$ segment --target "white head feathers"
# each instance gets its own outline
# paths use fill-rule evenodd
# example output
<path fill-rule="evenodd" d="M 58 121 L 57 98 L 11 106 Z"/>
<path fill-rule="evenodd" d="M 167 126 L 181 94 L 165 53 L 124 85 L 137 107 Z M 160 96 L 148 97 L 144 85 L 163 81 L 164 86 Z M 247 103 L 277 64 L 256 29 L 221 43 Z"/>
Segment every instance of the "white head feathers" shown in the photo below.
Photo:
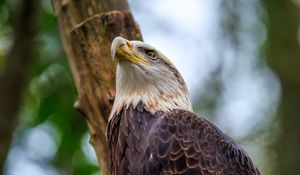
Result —
<path fill-rule="evenodd" d="M 111 50 L 113 59 L 117 61 L 118 63 L 116 75 L 116 95 L 112 111 L 111 112 L 110 118 L 115 114 L 121 111 L 124 107 L 127 108 L 132 104 L 134 108 L 141 101 L 145 106 L 145 110 L 154 113 L 158 111 L 162 111 L 166 112 L 173 109 L 182 109 L 192 111 L 192 109 L 188 93 L 184 80 L 175 67 L 164 55 L 152 47 L 140 41 L 129 41 L 121 37 L 117 37 L 113 40 Z"/>

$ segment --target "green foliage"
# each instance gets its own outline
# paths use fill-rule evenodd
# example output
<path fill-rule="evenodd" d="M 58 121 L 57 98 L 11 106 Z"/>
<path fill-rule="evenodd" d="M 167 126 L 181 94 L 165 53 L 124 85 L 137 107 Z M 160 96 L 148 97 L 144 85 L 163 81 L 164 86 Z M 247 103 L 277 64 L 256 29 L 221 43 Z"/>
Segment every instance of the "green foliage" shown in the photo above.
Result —
<path fill-rule="evenodd" d="M 87 134 L 87 128 L 83 118 L 79 113 L 74 110 L 73 105 L 76 98 L 76 90 L 74 86 L 68 63 L 61 42 L 57 22 L 52 10 L 51 3 L 47 0 L 43 0 L 41 14 L 39 20 L 39 24 L 38 35 L 35 39 L 36 42 L 33 61 L 30 72 L 28 88 L 25 93 L 23 105 L 20 114 L 20 119 L 18 128 L 15 133 L 15 141 L 11 148 L 11 152 L 20 148 L 26 150 L 29 143 L 28 139 L 35 128 L 40 128 L 43 126 L 50 128 L 51 132 L 48 132 L 56 145 L 52 146 L 55 151 L 55 155 L 49 158 L 42 158 L 35 161 L 36 166 L 49 166 L 54 167 L 59 172 L 64 172 L 65 174 L 84 175 L 93 174 L 98 171 L 98 164 L 86 157 L 83 147 L 87 146 L 87 139 L 83 145 L 82 140 Z M 0 20 L 0 69 L 5 63 L 4 56 L 9 48 L 9 44 L 12 40 L 11 29 L 12 25 L 11 20 L 13 16 L 17 1 L 0 1 L 0 7 L 1 11 Z M 15 154 L 14 157 L 9 159 L 7 163 L 8 168 L 12 162 L 10 160 L 18 159 Z M 42 147 L 44 143 L 40 143 L 36 139 L 34 144 L 40 144 Z M 29 162 L 32 158 L 29 154 L 27 158 Z"/>

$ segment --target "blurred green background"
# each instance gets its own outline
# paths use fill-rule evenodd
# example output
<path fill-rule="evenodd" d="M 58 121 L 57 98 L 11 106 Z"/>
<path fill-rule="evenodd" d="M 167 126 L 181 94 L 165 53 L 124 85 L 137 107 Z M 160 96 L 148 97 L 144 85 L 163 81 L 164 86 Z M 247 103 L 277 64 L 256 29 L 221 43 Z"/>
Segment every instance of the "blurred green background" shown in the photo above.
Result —
<path fill-rule="evenodd" d="M 199 0 L 183 1 L 185 0 L 145 1 L 130 0 L 129 2 L 134 16 L 141 27 L 144 40 L 165 53 L 175 64 L 182 73 L 190 90 L 195 112 L 207 118 L 231 136 L 246 149 L 263 174 L 267 175 L 276 174 L 298 174 L 298 165 L 300 165 L 300 28 L 300 0 L 254 0 L 243 2 L 236 0 L 215 0 L 211 1 Z M 89 138 L 84 120 L 73 108 L 73 104 L 76 98 L 76 91 L 61 41 L 57 22 L 50 1 L 46 0 L 41 0 L 37 26 L 37 34 L 34 39 L 32 62 L 26 80 L 26 84 L 18 117 L 17 128 L 14 132 L 12 144 L 4 168 L 4 175 L 28 174 L 33 175 L 91 175 L 99 173 L 97 161 L 92 148 L 88 142 Z M 0 0 L 0 75 L 5 68 L 7 61 L 7 56 L 14 40 L 13 24 L 20 4 L 18 0 Z"/>

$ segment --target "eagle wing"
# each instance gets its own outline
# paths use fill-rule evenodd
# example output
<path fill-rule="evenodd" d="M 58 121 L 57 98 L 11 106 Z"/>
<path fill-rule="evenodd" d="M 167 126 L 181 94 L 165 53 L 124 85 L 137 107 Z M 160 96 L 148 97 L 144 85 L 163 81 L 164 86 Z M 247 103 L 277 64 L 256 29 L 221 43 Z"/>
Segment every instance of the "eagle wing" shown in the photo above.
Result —
<path fill-rule="evenodd" d="M 198 117 L 191 112 L 183 110 L 173 110 L 165 114 L 157 124 L 152 129 L 149 134 L 148 144 L 144 158 L 143 174 L 183 174 L 200 175 L 217 174 L 248 175 L 259 175 L 260 173 L 244 150 L 234 143 L 232 139 L 227 136 L 215 126 L 207 120 Z"/>

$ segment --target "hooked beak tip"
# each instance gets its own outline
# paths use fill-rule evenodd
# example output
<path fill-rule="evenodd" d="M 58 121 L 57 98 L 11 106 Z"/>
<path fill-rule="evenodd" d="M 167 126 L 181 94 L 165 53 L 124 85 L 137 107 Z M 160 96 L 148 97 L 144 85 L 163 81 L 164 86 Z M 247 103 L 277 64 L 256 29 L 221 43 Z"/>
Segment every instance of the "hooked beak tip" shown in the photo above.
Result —
<path fill-rule="evenodd" d="M 114 38 L 112 42 L 111 49 L 111 55 L 113 59 L 114 60 L 115 60 L 115 56 L 117 51 L 118 50 L 125 46 L 126 45 L 130 44 L 129 43 L 129 41 L 128 41 L 122 37 L 120 36 L 118 36 Z"/>

